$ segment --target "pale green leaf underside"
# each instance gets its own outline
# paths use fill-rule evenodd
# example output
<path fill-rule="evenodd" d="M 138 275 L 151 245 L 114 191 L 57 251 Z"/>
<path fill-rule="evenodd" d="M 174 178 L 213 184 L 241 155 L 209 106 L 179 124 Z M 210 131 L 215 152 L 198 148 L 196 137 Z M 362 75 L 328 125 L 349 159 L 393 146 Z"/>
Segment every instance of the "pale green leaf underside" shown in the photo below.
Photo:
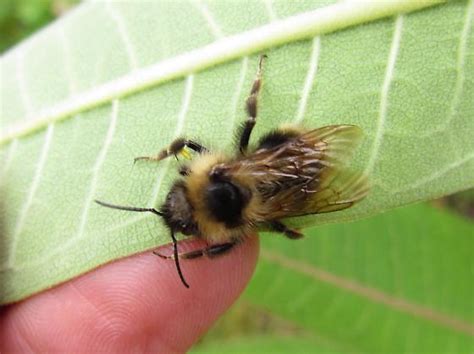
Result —
<path fill-rule="evenodd" d="M 359 26 L 350 15 L 340 18 L 332 12 L 333 20 L 320 28 L 316 25 L 292 37 L 267 37 L 267 42 L 230 49 L 231 57 L 211 51 L 203 65 L 194 68 L 190 54 L 218 43 L 226 43 L 226 38 L 240 38 L 253 29 L 279 29 L 281 19 L 316 9 L 342 11 L 339 6 L 315 1 L 288 2 L 281 1 L 220 2 L 181 2 L 85 3 L 67 16 L 1 58 L 0 206 L 1 212 L 0 278 L 2 303 L 15 300 L 74 276 L 109 260 L 168 242 L 168 235 L 160 221 L 152 217 L 104 210 L 91 202 L 96 198 L 122 204 L 148 206 L 160 204 L 176 174 L 176 163 L 171 160 L 158 165 L 132 165 L 133 157 L 155 153 L 178 135 L 194 136 L 212 149 L 231 150 L 234 128 L 246 117 L 242 106 L 255 73 L 257 52 L 262 48 L 268 54 L 256 136 L 284 122 L 302 122 L 310 128 L 330 124 L 357 124 L 367 135 L 354 162 L 354 168 L 368 172 L 373 186 L 370 196 L 358 206 L 346 211 L 296 221 L 300 226 L 354 219 L 411 202 L 428 199 L 473 186 L 474 178 L 473 104 L 474 88 L 473 1 L 458 1 L 400 15 L 398 11 L 413 10 L 411 1 L 387 2 L 393 9 L 363 18 L 359 1 L 343 6 L 354 6 L 353 16 L 369 22 Z M 156 66 L 171 74 L 153 82 L 143 81 L 143 69 L 184 57 L 187 61 L 174 72 L 167 66 Z M 108 82 L 125 85 L 125 91 L 113 94 L 114 86 Z"/>
<path fill-rule="evenodd" d="M 414 205 L 385 213 L 372 218 L 344 224 L 330 225 L 309 229 L 305 241 L 291 243 L 280 237 L 262 237 L 262 255 L 255 275 L 241 300 L 204 340 L 203 346 L 197 346 L 196 352 L 211 352 L 215 346 L 212 342 L 227 334 L 233 341 L 218 341 L 222 352 L 232 352 L 234 346 L 245 346 L 248 341 L 254 344 L 254 352 L 264 352 L 270 343 L 258 335 L 272 335 L 280 339 L 272 352 L 302 352 L 294 347 L 293 351 L 289 345 L 300 343 L 311 353 L 327 352 L 348 353 L 472 353 L 474 349 L 474 313 L 472 272 L 474 265 L 474 223 L 426 205 Z M 239 334 L 253 336 L 238 339 Z M 227 330 L 219 331 L 219 325 Z"/>

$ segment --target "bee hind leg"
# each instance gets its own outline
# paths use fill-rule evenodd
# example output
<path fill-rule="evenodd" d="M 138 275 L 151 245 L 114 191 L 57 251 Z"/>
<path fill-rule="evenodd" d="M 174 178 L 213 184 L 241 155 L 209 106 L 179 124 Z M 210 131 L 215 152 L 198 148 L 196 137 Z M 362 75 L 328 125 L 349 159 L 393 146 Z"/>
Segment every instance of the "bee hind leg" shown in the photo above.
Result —
<path fill-rule="evenodd" d="M 208 256 L 206 257 L 213 258 L 222 255 L 230 251 L 238 242 L 229 242 L 225 243 L 212 245 L 208 247 L 203 249 L 199 249 L 188 252 L 178 254 L 178 258 L 183 259 L 192 259 L 199 258 L 203 256 Z M 155 251 L 153 253 L 158 256 L 165 259 L 174 259 L 174 255 L 163 255 Z"/>
<path fill-rule="evenodd" d="M 258 95 L 260 91 L 262 83 L 262 76 L 263 62 L 267 55 L 261 55 L 260 57 L 259 64 L 255 80 L 253 82 L 250 94 L 246 101 L 246 109 L 248 117 L 242 126 L 240 133 L 239 140 L 239 150 L 241 154 L 245 154 L 247 150 L 248 145 L 251 133 L 255 125 L 257 116 L 257 107 Z"/>
<path fill-rule="evenodd" d="M 269 224 L 270 230 L 276 232 L 283 234 L 285 236 L 290 239 L 299 239 L 304 237 L 304 235 L 300 232 L 289 228 L 284 224 L 279 221 L 271 221 Z"/>
<path fill-rule="evenodd" d="M 167 149 L 164 149 L 154 156 L 143 156 L 135 158 L 134 161 L 135 162 L 139 160 L 156 161 L 160 161 L 170 156 L 174 156 L 177 157 L 180 153 L 186 157 L 190 157 L 189 153 L 185 149 L 186 147 L 198 153 L 208 152 L 208 149 L 203 146 L 195 141 L 183 138 L 179 138 L 174 140 Z"/>

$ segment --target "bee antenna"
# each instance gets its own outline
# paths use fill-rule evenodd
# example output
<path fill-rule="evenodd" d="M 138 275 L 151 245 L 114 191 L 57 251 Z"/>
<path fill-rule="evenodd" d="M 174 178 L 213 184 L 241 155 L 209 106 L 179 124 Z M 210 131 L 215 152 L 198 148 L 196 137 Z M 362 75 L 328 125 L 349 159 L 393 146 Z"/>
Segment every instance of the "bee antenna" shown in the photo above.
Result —
<path fill-rule="evenodd" d="M 171 230 L 171 236 L 173 244 L 174 254 L 174 258 L 178 274 L 183 284 L 186 288 L 189 288 L 189 286 L 184 277 L 180 266 L 179 259 L 178 251 L 177 246 L 177 241 L 173 232 Z"/>
<path fill-rule="evenodd" d="M 163 217 L 163 213 L 162 213 L 157 210 L 153 208 L 143 208 L 124 206 L 116 205 L 101 201 L 97 200 L 94 200 L 96 203 L 102 206 L 114 209 L 136 212 L 150 212 L 156 215 Z"/>
<path fill-rule="evenodd" d="M 97 200 L 93 200 L 98 204 L 102 206 L 114 209 L 136 212 L 150 212 L 156 215 L 163 217 L 163 213 L 153 208 L 143 208 L 124 206 L 117 205 Z M 174 254 L 174 258 L 178 274 L 182 282 L 186 288 L 190 288 L 184 277 L 180 266 L 177 245 L 177 241 L 173 232 L 171 232 L 171 236 L 173 244 Z"/>

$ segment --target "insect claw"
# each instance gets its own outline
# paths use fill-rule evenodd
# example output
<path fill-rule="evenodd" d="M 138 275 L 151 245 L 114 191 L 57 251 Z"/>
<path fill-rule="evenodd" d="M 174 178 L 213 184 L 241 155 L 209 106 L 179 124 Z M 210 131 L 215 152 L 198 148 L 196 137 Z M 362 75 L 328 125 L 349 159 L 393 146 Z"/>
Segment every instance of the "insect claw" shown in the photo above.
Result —
<path fill-rule="evenodd" d="M 263 70 L 262 69 L 263 63 L 263 61 L 267 58 L 269 57 L 265 54 L 261 54 L 260 56 L 259 65 L 259 71 Z"/>
<path fill-rule="evenodd" d="M 145 158 L 143 157 L 138 157 L 134 158 L 133 164 L 135 165 L 138 160 L 141 160 Z"/>

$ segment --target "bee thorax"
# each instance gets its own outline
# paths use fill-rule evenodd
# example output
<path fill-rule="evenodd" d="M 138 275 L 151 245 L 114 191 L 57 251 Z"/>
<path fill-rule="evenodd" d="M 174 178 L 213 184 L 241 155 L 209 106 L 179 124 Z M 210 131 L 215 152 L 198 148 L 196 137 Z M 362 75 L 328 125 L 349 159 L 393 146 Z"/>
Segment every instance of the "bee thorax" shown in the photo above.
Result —
<path fill-rule="evenodd" d="M 207 188 L 205 195 L 205 200 L 207 207 L 211 214 L 217 221 L 225 223 L 229 227 L 236 227 L 242 224 L 242 211 L 248 202 L 248 198 L 247 193 L 237 186 L 230 182 L 224 181 L 220 181 L 218 182 L 212 182 Z"/>

